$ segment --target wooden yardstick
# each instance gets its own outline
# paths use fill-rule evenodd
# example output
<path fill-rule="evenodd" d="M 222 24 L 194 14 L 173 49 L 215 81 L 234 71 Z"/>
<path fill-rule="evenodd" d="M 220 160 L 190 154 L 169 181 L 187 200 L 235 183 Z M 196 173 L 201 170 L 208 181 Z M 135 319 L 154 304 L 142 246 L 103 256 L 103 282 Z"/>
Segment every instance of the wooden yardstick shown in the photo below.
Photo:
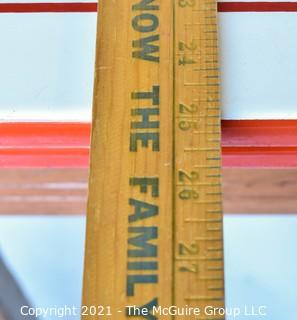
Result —
<path fill-rule="evenodd" d="M 116 0 L 101 0 L 99 6 L 100 12 L 98 22 L 91 153 L 83 297 L 83 318 L 92 319 L 167 319 L 224 319 L 219 315 L 205 315 L 205 306 L 224 307 L 224 283 L 221 174 L 219 86 L 217 33 L 217 3 L 212 0 Z"/>

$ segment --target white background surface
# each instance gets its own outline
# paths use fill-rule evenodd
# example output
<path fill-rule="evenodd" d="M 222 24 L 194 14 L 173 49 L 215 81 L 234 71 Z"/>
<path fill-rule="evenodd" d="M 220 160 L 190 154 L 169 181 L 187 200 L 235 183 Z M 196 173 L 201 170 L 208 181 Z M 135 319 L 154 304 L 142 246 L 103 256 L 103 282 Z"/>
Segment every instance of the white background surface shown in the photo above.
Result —
<path fill-rule="evenodd" d="M 91 112 L 95 45 L 96 13 L 39 13 L 37 14 L 0 14 L 0 36 L 1 40 L 0 61 L 0 120 L 44 120 L 91 121 Z M 220 13 L 219 17 L 222 73 L 222 93 L 223 117 L 230 119 L 297 119 L 297 90 L 296 86 L 297 62 L 297 13 L 266 13 Z"/>
<path fill-rule="evenodd" d="M 268 316 L 261 319 L 265 320 L 296 320 L 297 290 L 296 286 L 297 280 L 297 258 L 296 254 L 297 232 L 297 216 L 261 216 L 227 215 L 224 222 L 225 235 L 226 298 L 228 307 L 232 307 L 248 305 L 267 305 Z M 72 305 L 80 306 L 81 293 L 85 222 L 84 217 L 8 217 L 0 216 L 0 241 L 2 253 L 8 264 L 31 301 L 33 305 L 42 307 Z M 259 317 L 241 317 L 236 320 L 259 320 Z M 234 320 L 230 316 L 227 320 Z M 47 317 L 46 319 L 56 319 Z"/>
<path fill-rule="evenodd" d="M 223 117 L 233 119 L 263 119 L 284 119 L 297 118 L 297 64 L 296 60 L 297 54 L 297 38 L 293 35 L 297 34 L 297 13 L 220 13 L 221 62 L 222 70 L 222 89 Z"/>

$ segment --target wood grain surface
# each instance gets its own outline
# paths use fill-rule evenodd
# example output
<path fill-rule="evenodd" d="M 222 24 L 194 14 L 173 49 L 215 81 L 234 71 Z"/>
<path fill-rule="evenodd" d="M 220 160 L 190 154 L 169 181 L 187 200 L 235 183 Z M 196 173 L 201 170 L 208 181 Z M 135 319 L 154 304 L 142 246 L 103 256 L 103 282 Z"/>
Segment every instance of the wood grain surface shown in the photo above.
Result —
<path fill-rule="evenodd" d="M 91 151 L 91 159 L 87 216 L 83 297 L 83 304 L 91 309 L 99 305 L 104 306 L 101 315 L 124 319 L 131 317 L 151 319 L 176 318 L 182 319 L 190 317 L 205 319 L 204 307 L 210 304 L 216 307 L 224 307 L 224 271 L 221 175 L 221 120 L 217 32 L 217 1 L 177 0 L 159 3 L 153 0 L 101 1 L 97 37 Z M 170 306 L 182 308 L 182 313 L 172 317 L 167 311 Z M 87 312 L 81 318 L 91 319 L 93 315 Z"/>
<path fill-rule="evenodd" d="M 126 306 L 134 305 L 140 308 L 146 305 L 150 309 L 155 305 L 170 305 L 172 301 L 172 216 L 172 98 L 171 27 L 172 12 L 171 1 L 159 3 L 155 1 L 106 1 L 101 2 L 97 36 L 92 135 L 91 148 L 91 167 L 90 171 L 83 297 L 83 305 L 92 306 L 110 306 L 114 319 L 126 319 Z M 88 313 L 82 318 L 93 319 Z M 138 315 L 133 311 L 128 311 L 130 315 Z"/>

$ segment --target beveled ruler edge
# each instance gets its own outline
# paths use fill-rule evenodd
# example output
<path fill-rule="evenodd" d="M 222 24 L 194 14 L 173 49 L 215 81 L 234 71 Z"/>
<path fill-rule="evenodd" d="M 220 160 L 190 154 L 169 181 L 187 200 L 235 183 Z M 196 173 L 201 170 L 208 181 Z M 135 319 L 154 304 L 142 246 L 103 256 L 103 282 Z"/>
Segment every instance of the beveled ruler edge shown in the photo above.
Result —
<path fill-rule="evenodd" d="M 220 301 L 218 306 L 224 309 L 224 284 L 223 223 L 221 185 L 221 132 L 220 119 L 221 111 L 220 106 L 218 41 L 217 36 L 217 18 L 216 1 L 174 1 L 174 67 L 175 127 L 173 136 L 175 140 L 174 145 L 175 181 L 177 185 L 177 172 L 191 172 L 192 184 L 187 191 L 192 192 L 193 202 L 195 196 L 201 196 L 194 186 L 194 174 L 196 174 L 198 186 L 199 176 L 203 177 L 202 200 L 195 201 L 200 209 L 192 208 L 184 211 L 180 203 L 180 211 L 176 208 L 181 200 L 178 196 L 178 191 L 175 191 L 175 203 L 173 207 L 177 221 L 174 228 L 183 224 L 187 225 L 173 234 L 181 241 L 176 241 L 174 264 L 180 264 L 178 258 L 182 259 L 182 263 L 186 261 L 185 257 L 178 254 L 178 245 L 186 243 L 181 240 L 187 239 L 187 249 L 190 254 L 189 261 L 192 261 L 194 250 L 190 251 L 189 248 L 197 249 L 197 261 L 195 268 L 185 267 L 190 270 L 202 273 L 200 281 L 205 281 L 204 290 L 200 287 L 199 295 L 191 295 L 190 291 L 183 295 L 184 303 L 196 302 L 198 304 L 205 301 L 216 306 L 216 301 Z M 198 237 L 187 238 L 187 234 L 191 233 L 190 223 L 205 224 L 203 236 L 199 240 L 205 243 L 206 250 L 218 250 L 220 257 L 217 255 L 209 257 L 214 251 L 204 252 L 204 256 L 199 256 L 200 245 L 194 244 Z M 185 117 L 177 117 L 177 107 L 181 102 L 189 107 L 185 110 L 191 111 L 190 106 L 197 109 L 198 113 L 192 112 L 192 118 Z M 186 121 L 192 126 L 191 141 L 184 137 L 179 142 L 175 142 L 181 134 L 179 129 L 186 130 L 184 125 L 180 126 L 181 120 Z M 200 270 L 204 267 L 210 271 L 212 261 L 219 260 L 219 268 L 210 276 Z M 178 288 L 182 288 L 183 283 L 181 272 L 175 271 L 174 280 L 178 283 L 175 292 L 179 292 Z M 181 66 L 191 68 L 191 77 L 187 76 L 187 71 L 180 72 Z M 211 200 L 203 193 L 210 189 Z M 189 160 L 185 154 L 188 153 L 196 153 Z M 207 246 L 207 242 L 220 245 L 212 247 Z M 200 158 L 200 163 L 195 164 L 195 157 Z M 191 93 L 188 87 L 192 88 L 192 98 L 187 100 Z M 186 30 L 183 36 L 181 30 L 183 26 Z M 193 81 L 195 71 L 199 74 Z M 215 219 L 210 218 L 210 213 L 215 215 Z M 181 299 L 174 296 L 174 298 L 180 303 Z M 203 264 L 198 259 L 208 261 Z M 209 224 L 216 227 L 209 229 Z M 194 281 L 189 276 L 188 282 Z M 192 18 L 196 13 L 197 19 Z M 219 278 L 215 275 L 218 270 Z M 197 213 L 190 214 L 198 209 Z M 179 269 L 185 268 L 184 264 Z M 183 77 L 183 83 L 179 79 Z M 187 142 L 193 145 L 187 146 Z M 181 12 L 188 10 L 188 13 Z"/>

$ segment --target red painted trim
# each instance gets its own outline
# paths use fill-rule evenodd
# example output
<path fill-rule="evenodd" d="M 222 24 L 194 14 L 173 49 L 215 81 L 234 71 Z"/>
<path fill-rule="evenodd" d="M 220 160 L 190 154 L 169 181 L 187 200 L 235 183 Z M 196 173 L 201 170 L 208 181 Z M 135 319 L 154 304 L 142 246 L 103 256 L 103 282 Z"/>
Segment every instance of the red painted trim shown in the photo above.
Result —
<path fill-rule="evenodd" d="M 285 147 L 289 149 L 297 146 L 297 120 L 222 120 L 223 132 L 223 145 L 226 147 L 255 147 L 274 148 Z"/>
<path fill-rule="evenodd" d="M 0 3 L 0 13 L 52 13 L 64 13 L 87 12 L 97 12 L 97 3 L 91 2 L 83 2 L 81 3 L 77 2 L 57 3 L 51 2 L 53 3 Z"/>
<path fill-rule="evenodd" d="M 90 124 L 86 123 L 30 123 L 0 123 L 0 167 L 50 167 L 54 168 L 59 167 L 85 167 L 88 165 L 90 133 Z"/>
<path fill-rule="evenodd" d="M 0 13 L 70 13 L 81 12 L 79 13 L 88 12 L 97 12 L 97 3 L 93 2 L 62 2 L 58 3 L 54 2 L 45 3 L 39 2 L 41 3 L 0 3 Z M 218 11 L 221 12 L 297 12 L 297 2 L 218 2 Z"/>
<path fill-rule="evenodd" d="M 64 167 L 88 167 L 89 157 L 90 124 L 86 123 L 0 123 L 0 167 L 49 167 L 53 168 Z M 297 120 L 222 120 L 223 136 L 222 140 L 223 165 L 229 167 L 297 167 Z"/>
<path fill-rule="evenodd" d="M 230 167 L 297 167 L 297 120 L 224 120 L 222 123 L 223 133 L 222 137 L 223 155 L 223 165 Z"/>
<path fill-rule="evenodd" d="M 218 5 L 218 11 L 221 12 L 296 12 L 297 10 L 297 2 L 219 2 Z"/>

